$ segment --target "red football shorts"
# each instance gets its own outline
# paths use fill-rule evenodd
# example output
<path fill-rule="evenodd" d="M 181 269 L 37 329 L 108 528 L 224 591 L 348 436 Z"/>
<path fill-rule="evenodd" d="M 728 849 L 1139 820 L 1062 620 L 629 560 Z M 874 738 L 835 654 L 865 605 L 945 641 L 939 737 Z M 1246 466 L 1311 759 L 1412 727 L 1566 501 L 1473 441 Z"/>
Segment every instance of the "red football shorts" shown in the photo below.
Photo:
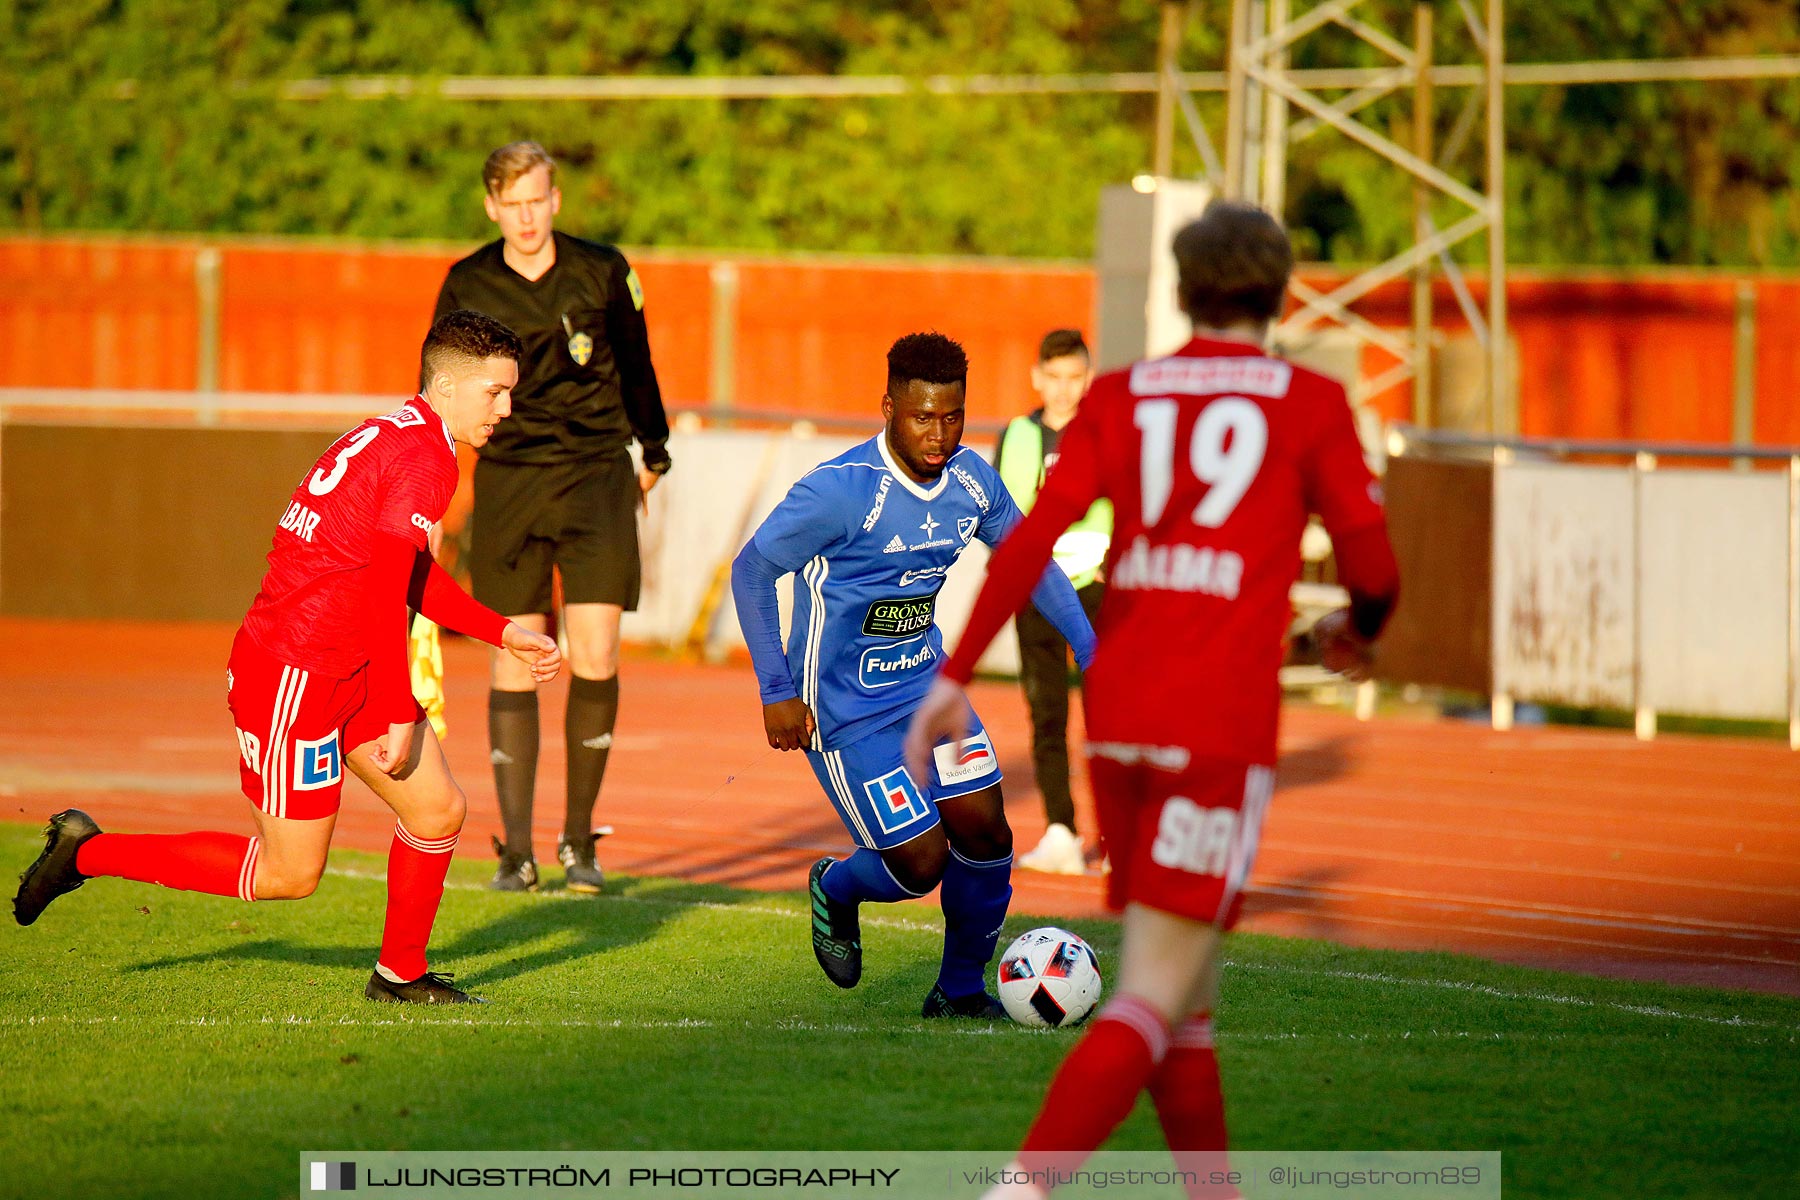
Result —
<path fill-rule="evenodd" d="M 236 729 L 242 791 L 263 813 L 280 818 L 307 820 L 333 815 L 339 808 L 347 751 L 387 734 L 387 725 L 366 714 L 366 664 L 347 679 L 335 679 L 290 666 L 268 654 L 240 628 L 228 664 L 228 703 Z M 425 716 L 415 703 L 416 720 Z"/>
<path fill-rule="evenodd" d="M 1192 756 L 1183 749 L 1093 742 L 1089 747 L 1091 779 L 1102 840 L 1110 860 L 1107 903 L 1115 910 L 1135 903 L 1230 930 L 1236 923 L 1273 784 L 1273 767 Z"/>

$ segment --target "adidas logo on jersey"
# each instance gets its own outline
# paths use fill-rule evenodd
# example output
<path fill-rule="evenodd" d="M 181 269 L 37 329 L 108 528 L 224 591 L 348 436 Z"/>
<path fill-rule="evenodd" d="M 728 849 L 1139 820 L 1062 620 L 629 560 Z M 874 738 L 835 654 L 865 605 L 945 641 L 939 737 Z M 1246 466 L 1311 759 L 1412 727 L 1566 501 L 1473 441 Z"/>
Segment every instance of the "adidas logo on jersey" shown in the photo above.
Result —
<path fill-rule="evenodd" d="M 907 547 L 901 536 L 895 535 L 884 548 L 883 553 L 888 554 L 905 552 Z"/>

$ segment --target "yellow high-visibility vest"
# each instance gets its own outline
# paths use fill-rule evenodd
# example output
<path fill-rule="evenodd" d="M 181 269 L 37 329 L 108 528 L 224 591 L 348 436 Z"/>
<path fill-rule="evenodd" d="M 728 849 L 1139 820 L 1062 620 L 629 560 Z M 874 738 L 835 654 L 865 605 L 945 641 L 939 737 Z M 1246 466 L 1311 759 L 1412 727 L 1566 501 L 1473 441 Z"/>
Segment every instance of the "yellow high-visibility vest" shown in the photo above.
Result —
<path fill-rule="evenodd" d="M 1043 426 L 1035 414 L 1014 418 L 1004 431 L 996 457 L 996 467 L 1007 489 L 1022 511 L 1029 511 L 1045 479 Z M 1096 500 L 1085 515 L 1056 540 L 1053 558 L 1078 590 L 1100 577 L 1112 535 L 1113 513 L 1109 500 Z"/>

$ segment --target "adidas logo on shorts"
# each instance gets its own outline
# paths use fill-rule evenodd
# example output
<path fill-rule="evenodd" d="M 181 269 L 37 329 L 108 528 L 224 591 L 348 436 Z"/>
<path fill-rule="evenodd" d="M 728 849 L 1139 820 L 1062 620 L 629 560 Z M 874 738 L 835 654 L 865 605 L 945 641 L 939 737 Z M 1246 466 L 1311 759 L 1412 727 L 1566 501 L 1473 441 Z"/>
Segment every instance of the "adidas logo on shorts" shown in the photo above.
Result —
<path fill-rule="evenodd" d="M 904 552 L 907 548 L 901 537 L 896 534 L 884 548 L 883 553 L 888 554 Z"/>

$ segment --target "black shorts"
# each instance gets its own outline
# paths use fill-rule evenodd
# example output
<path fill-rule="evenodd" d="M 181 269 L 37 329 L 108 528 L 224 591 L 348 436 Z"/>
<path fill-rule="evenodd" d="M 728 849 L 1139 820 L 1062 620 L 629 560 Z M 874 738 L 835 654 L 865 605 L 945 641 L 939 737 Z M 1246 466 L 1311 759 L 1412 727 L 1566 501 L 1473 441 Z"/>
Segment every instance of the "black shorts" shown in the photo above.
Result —
<path fill-rule="evenodd" d="M 561 570 L 565 603 L 604 603 L 635 611 L 639 599 L 640 571 L 637 519 L 640 492 L 634 467 L 628 455 L 600 460 L 538 465 L 501 464 L 482 459 L 475 467 L 470 564 L 473 597 L 504 616 L 551 612 L 553 566 Z"/>

